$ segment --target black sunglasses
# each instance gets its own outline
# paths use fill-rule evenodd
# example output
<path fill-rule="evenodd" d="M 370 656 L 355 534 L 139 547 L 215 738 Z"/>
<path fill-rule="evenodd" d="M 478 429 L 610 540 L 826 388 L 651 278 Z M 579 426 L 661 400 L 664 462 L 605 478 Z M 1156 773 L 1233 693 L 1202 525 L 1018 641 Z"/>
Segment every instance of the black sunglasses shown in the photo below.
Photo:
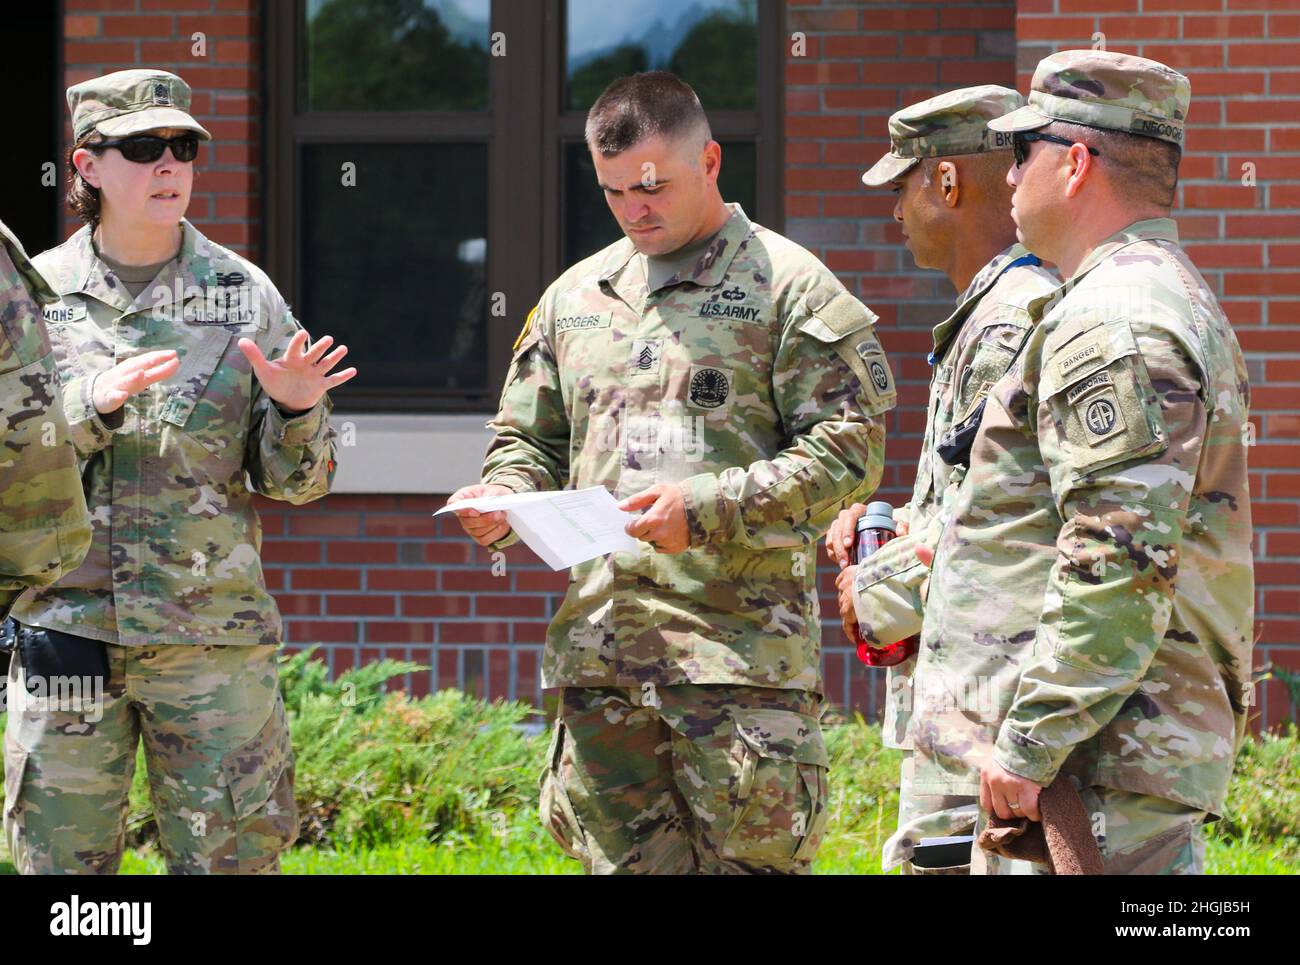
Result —
<path fill-rule="evenodd" d="M 184 134 L 169 139 L 150 135 L 138 135 L 115 140 L 106 141 L 87 146 L 97 150 L 103 148 L 116 148 L 126 160 L 138 163 L 151 163 L 160 159 L 169 145 L 177 162 L 189 162 L 194 160 L 198 154 L 199 138 L 194 134 Z"/>
<path fill-rule="evenodd" d="M 1063 145 L 1069 147 L 1078 142 L 1050 134 L 1031 131 L 1021 132 L 1013 132 L 1013 149 L 1015 165 L 1019 167 L 1027 158 L 1028 152 L 1027 145 L 1032 142 L 1043 141 Z M 1100 152 L 1096 149 L 1085 144 L 1089 153 L 1095 156 L 1100 156 Z"/>

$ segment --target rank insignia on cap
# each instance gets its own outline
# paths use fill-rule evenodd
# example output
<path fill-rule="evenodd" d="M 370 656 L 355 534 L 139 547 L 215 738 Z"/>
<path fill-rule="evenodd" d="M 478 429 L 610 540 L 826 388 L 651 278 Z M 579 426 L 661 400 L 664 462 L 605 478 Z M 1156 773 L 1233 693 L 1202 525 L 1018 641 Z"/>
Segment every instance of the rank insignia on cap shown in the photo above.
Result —
<path fill-rule="evenodd" d="M 159 82 L 154 85 L 153 90 L 153 102 L 157 105 L 170 105 L 172 103 L 168 86 L 164 83 Z"/>

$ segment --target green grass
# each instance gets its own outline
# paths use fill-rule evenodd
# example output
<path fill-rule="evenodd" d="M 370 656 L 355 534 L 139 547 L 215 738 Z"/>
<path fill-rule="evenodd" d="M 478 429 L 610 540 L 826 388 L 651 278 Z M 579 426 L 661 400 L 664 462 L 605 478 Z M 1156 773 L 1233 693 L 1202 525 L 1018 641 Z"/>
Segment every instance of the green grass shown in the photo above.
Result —
<path fill-rule="evenodd" d="M 536 778 L 542 765 L 548 735 L 529 736 L 519 725 L 536 718 L 535 709 L 520 703 L 489 703 L 452 690 L 417 699 L 383 690 L 386 680 L 416 667 L 388 660 L 353 670 L 331 682 L 309 652 L 286 659 L 281 671 L 297 759 L 297 794 L 302 821 L 300 843 L 282 856 L 282 870 L 290 874 L 575 874 L 579 865 L 565 857 L 536 819 Z M 1213 874 L 1294 874 L 1300 871 L 1300 743 L 1293 725 L 1287 733 L 1246 740 L 1239 755 L 1224 819 L 1209 827 L 1206 870 Z M 880 848 L 893 829 L 897 810 L 898 753 L 881 745 L 879 729 L 858 718 L 827 723 L 827 742 L 831 765 L 830 823 L 813 871 L 823 874 L 881 875 Z M 163 874 L 141 752 L 131 794 L 123 874 Z M 0 843 L 0 874 L 14 871 Z"/>

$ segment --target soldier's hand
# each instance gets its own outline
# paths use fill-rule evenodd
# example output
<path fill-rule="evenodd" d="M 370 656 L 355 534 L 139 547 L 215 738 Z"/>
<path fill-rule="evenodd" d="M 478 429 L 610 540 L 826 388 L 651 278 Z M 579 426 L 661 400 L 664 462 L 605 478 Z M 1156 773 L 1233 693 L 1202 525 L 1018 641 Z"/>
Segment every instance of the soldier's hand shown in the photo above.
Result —
<path fill-rule="evenodd" d="M 324 335 L 308 348 L 309 336 L 304 329 L 294 334 L 281 357 L 269 362 L 255 342 L 247 338 L 241 338 L 237 345 L 251 363 L 256 377 L 268 395 L 283 408 L 295 411 L 312 409 L 327 391 L 345 383 L 358 373 L 353 367 L 331 375 L 330 371 L 347 353 L 347 346 L 341 346 L 326 354 L 333 341 L 332 336 Z"/>
<path fill-rule="evenodd" d="M 488 512 L 468 508 L 454 512 L 466 533 L 480 545 L 487 546 L 511 533 L 506 513 L 502 511 Z M 460 489 L 449 496 L 447 501 L 449 505 L 465 499 L 513 494 L 513 490 L 500 484 L 474 484 Z"/>
<path fill-rule="evenodd" d="M 856 643 L 856 633 L 858 624 L 853 599 L 854 587 L 857 571 L 857 565 L 850 565 L 840 571 L 836 579 L 836 585 L 838 593 L 838 605 L 843 629 L 850 643 Z"/>
<path fill-rule="evenodd" d="M 1006 770 L 994 761 L 989 760 L 984 763 L 981 769 L 980 803 L 983 809 L 1004 819 L 1026 817 L 1033 821 L 1041 821 L 1038 802 L 1041 786 Z"/>
<path fill-rule="evenodd" d="M 96 376 L 93 383 L 92 401 L 100 415 L 112 413 L 121 407 L 129 397 L 135 395 L 152 385 L 173 375 L 181 366 L 176 350 L 158 350 L 144 353 L 119 363 Z"/>
<path fill-rule="evenodd" d="M 866 504 L 858 502 L 841 511 L 828 530 L 825 541 L 827 553 L 831 560 L 839 565 L 840 569 L 850 566 L 852 549 L 856 538 L 857 521 L 868 511 Z"/>
<path fill-rule="evenodd" d="M 685 551 L 689 545 L 689 534 L 686 516 L 684 495 L 679 486 L 667 484 L 657 484 L 620 502 L 618 507 L 625 511 L 646 510 L 638 518 L 628 523 L 625 529 L 629 535 L 647 542 L 659 552 L 673 554 Z"/>
<path fill-rule="evenodd" d="M 929 547 L 923 543 L 918 543 L 914 548 L 915 557 L 928 568 L 932 568 L 934 556 L 934 551 Z"/>

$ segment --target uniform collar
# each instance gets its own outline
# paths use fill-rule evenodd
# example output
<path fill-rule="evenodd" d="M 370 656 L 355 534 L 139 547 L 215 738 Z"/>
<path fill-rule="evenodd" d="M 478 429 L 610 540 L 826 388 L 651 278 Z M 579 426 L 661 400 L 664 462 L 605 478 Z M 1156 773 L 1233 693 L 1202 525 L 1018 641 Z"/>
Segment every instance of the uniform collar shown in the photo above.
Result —
<path fill-rule="evenodd" d="M 123 283 L 95 253 L 90 225 L 84 226 L 69 239 L 68 244 L 73 245 L 75 270 L 69 274 L 72 286 L 60 294 L 71 292 L 94 298 L 124 313 L 152 309 L 151 291 L 163 283 L 174 288 L 175 281 L 193 260 L 196 252 L 204 244 L 204 239 L 186 219 L 181 220 L 182 241 L 179 254 L 162 269 L 155 284 L 142 291 L 138 299 L 133 299 Z"/>
<path fill-rule="evenodd" d="M 1112 256 L 1120 249 L 1142 241 L 1155 240 L 1163 240 L 1178 244 L 1179 240 L 1176 222 L 1171 218 L 1156 218 L 1135 222 L 1122 229 L 1101 242 L 1091 250 L 1081 263 L 1068 283 L 1075 283 L 1084 275 Z"/>
<path fill-rule="evenodd" d="M 729 203 L 731 215 L 709 245 L 703 250 L 695 262 L 693 270 L 681 273 L 667 280 L 663 287 L 684 282 L 691 282 L 702 287 L 714 287 L 722 282 L 736 254 L 752 230 L 752 225 L 739 203 Z M 629 239 L 625 238 L 614 246 L 602 269 L 599 280 L 606 283 L 626 301 L 637 294 L 632 289 L 640 285 L 643 298 L 646 281 L 644 271 L 633 272 L 626 270 L 637 250 Z"/>
<path fill-rule="evenodd" d="M 947 345 L 974 308 L 1014 261 L 1030 254 L 1020 243 L 1015 243 L 998 254 L 977 273 L 963 293 L 958 297 L 955 311 L 933 328 L 933 349 L 930 356 L 931 364 L 935 364 L 942 357 Z"/>

